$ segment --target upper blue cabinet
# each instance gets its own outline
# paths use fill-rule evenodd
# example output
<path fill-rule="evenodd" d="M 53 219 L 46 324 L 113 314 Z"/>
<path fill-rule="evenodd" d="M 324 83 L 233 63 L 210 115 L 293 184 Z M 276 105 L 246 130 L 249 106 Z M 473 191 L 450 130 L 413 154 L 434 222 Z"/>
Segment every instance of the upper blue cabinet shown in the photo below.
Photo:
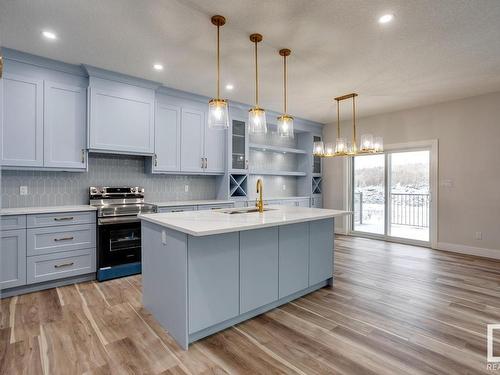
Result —
<path fill-rule="evenodd" d="M 2 103 L 2 144 L 1 153 L 3 166 L 39 167 L 43 167 L 43 80 L 33 77 L 23 76 L 6 72 L 3 78 Z"/>
<path fill-rule="evenodd" d="M 78 86 L 67 85 L 49 81 L 45 81 L 44 86 L 44 165 L 48 167 L 74 169 L 85 168 L 86 162 L 86 89 Z"/>
<path fill-rule="evenodd" d="M 168 95 L 158 91 L 156 99 L 155 134 L 154 156 L 149 169 L 154 173 L 174 173 L 172 172 L 191 174 L 221 174 L 225 173 L 226 149 L 226 131 L 209 129 L 207 122 L 207 99 L 194 95 L 190 95 L 172 90 L 162 89 L 168 91 Z"/>
<path fill-rule="evenodd" d="M 89 77 L 89 97 L 88 120 L 89 132 L 88 145 L 89 151 L 120 153 L 125 154 L 150 155 L 154 153 L 154 117 L 155 89 L 160 85 L 152 82 L 134 78 L 92 67 L 86 66 Z"/>
<path fill-rule="evenodd" d="M 85 171 L 87 166 L 86 155 L 86 94 L 87 78 L 81 68 L 7 49 L 4 49 L 5 73 L 0 85 L 0 95 L 1 99 L 0 118 L 2 123 L 1 142 L 1 158 L 2 168 L 11 169 L 46 169 L 76 171 Z"/>

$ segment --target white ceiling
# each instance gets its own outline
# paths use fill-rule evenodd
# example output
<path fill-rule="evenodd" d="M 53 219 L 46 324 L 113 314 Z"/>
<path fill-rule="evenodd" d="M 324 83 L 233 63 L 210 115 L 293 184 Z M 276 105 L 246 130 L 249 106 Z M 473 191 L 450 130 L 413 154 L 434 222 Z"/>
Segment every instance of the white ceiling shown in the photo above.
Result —
<path fill-rule="evenodd" d="M 282 61 L 277 51 L 285 46 L 293 50 L 289 62 L 289 110 L 294 115 L 326 123 L 336 119 L 333 97 L 354 91 L 360 94 L 358 107 L 360 116 L 412 107 L 500 90 L 500 0 L 493 0 L 239 0 L 0 0 L 0 45 L 71 63 L 84 63 L 160 82 L 168 86 L 213 97 L 215 89 L 215 28 L 210 22 L 210 15 L 221 14 L 227 17 L 227 24 L 222 29 L 222 83 L 232 82 L 236 88 L 231 92 L 223 92 L 226 98 L 251 104 L 254 98 L 253 55 L 252 44 L 248 39 L 249 33 L 258 32 L 265 36 L 260 51 L 261 106 L 280 111 L 282 104 Z M 58 33 L 58 41 L 48 42 L 39 35 L 44 28 Z M 381 25 L 376 21 L 383 13 L 395 13 L 395 19 L 391 24 Z M 165 67 L 163 72 L 153 71 L 152 64 L 160 61 Z"/>

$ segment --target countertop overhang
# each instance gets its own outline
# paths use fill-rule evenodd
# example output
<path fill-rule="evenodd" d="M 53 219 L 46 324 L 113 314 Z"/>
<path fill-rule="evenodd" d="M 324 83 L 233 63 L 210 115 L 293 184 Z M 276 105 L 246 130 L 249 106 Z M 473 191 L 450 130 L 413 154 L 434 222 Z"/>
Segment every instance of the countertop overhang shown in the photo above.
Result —
<path fill-rule="evenodd" d="M 194 211 L 170 213 L 148 214 L 142 214 L 137 216 L 142 220 L 162 226 L 194 236 L 203 236 L 249 230 L 325 219 L 339 217 L 352 213 L 348 211 L 288 206 L 266 206 L 267 211 L 262 213 L 256 212 L 236 214 L 227 214 L 228 209 L 224 209 L 205 211 Z M 234 211 L 238 211 L 238 209 L 230 209 Z"/>
<path fill-rule="evenodd" d="M 0 211 L 0 216 L 19 215 L 36 214 L 59 213 L 67 212 L 90 211 L 96 211 L 96 207 L 88 205 L 66 205 L 62 206 L 56 206 L 34 207 L 29 207 L 7 208 L 2 208 Z"/>

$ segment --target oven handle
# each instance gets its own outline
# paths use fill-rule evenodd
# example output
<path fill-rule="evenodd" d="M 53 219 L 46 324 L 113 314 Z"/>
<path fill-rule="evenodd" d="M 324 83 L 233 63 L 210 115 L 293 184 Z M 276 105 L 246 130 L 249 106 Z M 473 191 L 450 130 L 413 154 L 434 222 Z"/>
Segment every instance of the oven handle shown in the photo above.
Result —
<path fill-rule="evenodd" d="M 131 217 L 123 217 L 103 218 L 99 218 L 98 220 L 98 224 L 99 226 L 104 225 L 109 225 L 114 224 L 125 223 L 140 222 L 140 219 L 139 219 L 135 216 Z"/>

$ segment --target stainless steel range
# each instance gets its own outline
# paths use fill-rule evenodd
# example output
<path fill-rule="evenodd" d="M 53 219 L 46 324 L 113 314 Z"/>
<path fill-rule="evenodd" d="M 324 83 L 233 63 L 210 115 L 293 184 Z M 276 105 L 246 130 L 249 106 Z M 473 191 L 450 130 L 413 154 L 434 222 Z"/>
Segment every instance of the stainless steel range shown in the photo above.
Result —
<path fill-rule="evenodd" d="M 156 213 L 158 208 L 154 205 L 144 202 L 144 188 L 140 187 L 89 187 L 89 204 L 97 208 L 97 279 L 101 281 L 133 274 L 141 273 L 141 225 L 137 215 L 141 213 Z"/>

